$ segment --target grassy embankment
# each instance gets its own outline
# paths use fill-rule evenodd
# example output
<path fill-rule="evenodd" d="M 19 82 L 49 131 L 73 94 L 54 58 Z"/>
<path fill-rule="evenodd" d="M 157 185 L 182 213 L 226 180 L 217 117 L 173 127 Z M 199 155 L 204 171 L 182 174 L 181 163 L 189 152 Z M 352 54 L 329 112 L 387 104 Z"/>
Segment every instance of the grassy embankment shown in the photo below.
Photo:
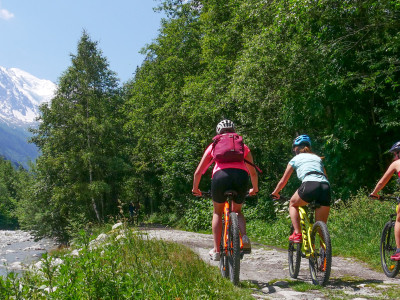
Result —
<path fill-rule="evenodd" d="M 129 230 L 120 231 L 115 230 L 108 233 L 106 238 L 99 244 L 90 243 L 89 236 L 82 234 L 80 239 L 76 241 L 75 247 L 79 249 L 79 255 L 66 250 L 58 251 L 44 257 L 40 269 L 33 272 L 25 272 L 20 277 L 11 272 L 6 278 L 0 278 L 0 299 L 200 299 L 251 299 L 248 288 L 244 290 L 233 286 L 228 280 L 221 277 L 217 268 L 210 267 L 189 249 L 184 246 L 157 240 L 148 239 L 146 235 Z"/>

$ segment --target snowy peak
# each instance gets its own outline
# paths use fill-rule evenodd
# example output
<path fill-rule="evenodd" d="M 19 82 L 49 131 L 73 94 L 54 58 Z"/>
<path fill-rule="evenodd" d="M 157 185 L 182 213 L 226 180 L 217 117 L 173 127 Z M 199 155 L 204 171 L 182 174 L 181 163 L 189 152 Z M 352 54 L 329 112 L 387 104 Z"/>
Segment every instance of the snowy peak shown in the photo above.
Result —
<path fill-rule="evenodd" d="M 48 80 L 40 79 L 24 71 L 14 68 L 7 69 L 0 66 L 0 119 L 8 124 L 11 124 L 23 126 L 28 126 L 35 123 L 36 119 L 39 114 L 39 105 L 45 102 L 50 102 L 56 89 L 56 85 L 52 82 Z"/>

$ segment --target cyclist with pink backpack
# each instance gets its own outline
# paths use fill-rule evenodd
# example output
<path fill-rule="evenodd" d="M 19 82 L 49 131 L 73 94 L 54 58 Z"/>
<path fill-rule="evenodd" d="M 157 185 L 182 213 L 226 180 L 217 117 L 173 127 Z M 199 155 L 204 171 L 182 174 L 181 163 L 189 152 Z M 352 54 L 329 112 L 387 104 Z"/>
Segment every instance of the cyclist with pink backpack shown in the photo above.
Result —
<path fill-rule="evenodd" d="M 202 176 L 211 164 L 215 163 L 212 174 L 211 191 L 214 209 L 213 213 L 212 226 L 214 241 L 214 248 L 210 250 L 209 254 L 211 259 L 216 261 L 220 260 L 220 244 L 222 225 L 222 217 L 225 200 L 224 193 L 228 190 L 236 190 L 237 196 L 232 205 L 232 211 L 238 213 L 239 228 L 242 235 L 243 248 L 249 251 L 251 247 L 250 241 L 246 233 L 245 219 L 241 211 L 247 191 L 251 197 L 258 192 L 258 177 L 250 150 L 243 142 L 242 137 L 235 132 L 235 128 L 233 122 L 229 120 L 222 120 L 216 127 L 217 135 L 213 138 L 213 142 L 207 147 L 199 164 L 194 174 L 193 186 L 192 193 L 197 196 L 201 196 L 201 192 L 198 187 Z M 252 187 L 248 192 L 247 189 L 249 174 L 252 183 Z"/>

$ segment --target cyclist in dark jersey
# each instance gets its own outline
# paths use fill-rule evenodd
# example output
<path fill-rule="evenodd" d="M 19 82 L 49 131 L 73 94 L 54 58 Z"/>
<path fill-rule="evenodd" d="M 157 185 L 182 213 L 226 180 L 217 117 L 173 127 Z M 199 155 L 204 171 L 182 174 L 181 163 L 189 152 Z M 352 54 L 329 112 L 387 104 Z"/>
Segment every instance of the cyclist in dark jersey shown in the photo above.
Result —
<path fill-rule="evenodd" d="M 300 135 L 293 142 L 292 148 L 296 155 L 290 160 L 284 173 L 281 179 L 272 193 L 272 197 L 279 199 L 280 197 L 279 193 L 286 185 L 294 170 L 296 170 L 297 176 L 303 183 L 290 199 L 289 212 L 294 229 L 293 234 L 288 238 L 295 243 L 302 243 L 302 237 L 300 223 L 300 218 L 298 208 L 300 206 L 304 206 L 313 201 L 321 205 L 315 212 L 315 217 L 316 221 L 320 221 L 327 222 L 330 209 L 331 195 L 330 185 L 327 179 L 325 170 L 321 158 L 311 151 L 311 139 L 306 135 Z"/>
<path fill-rule="evenodd" d="M 392 177 L 393 174 L 396 173 L 400 179 L 400 141 L 397 141 L 392 147 L 389 151 L 393 153 L 394 157 L 394 161 L 393 161 L 377 184 L 373 191 L 370 195 L 370 197 L 379 198 L 378 192 L 383 189 Z M 398 209 L 397 214 L 395 225 L 395 239 L 397 248 L 395 252 L 391 257 L 392 260 L 400 261 L 400 209 Z"/>
<path fill-rule="evenodd" d="M 215 165 L 213 169 L 211 187 L 211 191 L 214 209 L 212 223 L 212 228 L 214 239 L 214 248 L 210 250 L 209 254 L 211 259 L 216 261 L 220 260 L 220 243 L 222 227 L 222 217 L 225 200 L 224 193 L 228 190 L 234 190 L 239 194 L 233 202 L 232 207 L 232 211 L 237 213 L 240 231 L 242 235 L 243 247 L 246 249 L 251 249 L 250 241 L 246 233 L 245 220 L 241 210 L 247 191 L 251 197 L 258 192 L 258 177 L 255 168 L 251 165 L 243 161 L 239 162 L 235 162 L 223 163 L 215 161 Z M 201 196 L 201 192 L 198 187 L 202 176 L 213 162 L 213 148 L 211 143 L 205 151 L 201 160 L 194 174 L 192 194 Z M 229 120 L 223 120 L 217 125 L 216 130 L 217 134 L 233 133 L 235 130 L 233 122 Z M 244 144 L 244 157 L 248 162 L 253 163 L 253 159 L 249 148 Z M 253 188 L 248 191 L 247 188 L 249 174 Z"/>

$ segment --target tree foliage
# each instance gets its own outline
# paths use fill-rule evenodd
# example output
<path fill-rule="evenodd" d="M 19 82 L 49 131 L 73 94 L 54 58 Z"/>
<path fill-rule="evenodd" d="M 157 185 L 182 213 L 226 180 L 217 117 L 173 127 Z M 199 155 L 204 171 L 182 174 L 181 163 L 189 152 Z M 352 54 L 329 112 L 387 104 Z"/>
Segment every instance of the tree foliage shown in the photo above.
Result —
<path fill-rule="evenodd" d="M 68 240 L 72 228 L 86 222 L 102 222 L 108 215 L 117 213 L 117 202 L 125 166 L 121 149 L 123 135 L 121 135 L 122 125 L 118 112 L 122 102 L 115 73 L 109 70 L 108 63 L 96 43 L 92 41 L 87 33 L 83 32 L 77 48 L 77 55 L 71 55 L 72 64 L 61 76 L 55 96 L 50 104 L 42 104 L 41 109 L 40 126 L 35 132 L 33 140 L 42 152 L 35 170 L 36 182 L 32 192 L 33 202 L 26 205 L 30 208 L 30 215 L 22 222 L 27 226 L 32 225 L 39 236 L 48 234 L 57 236 L 62 240 Z"/>
<path fill-rule="evenodd" d="M 399 42 L 400 8 L 396 1 L 332 1 L 297 0 L 287 1 L 235 0 L 221 1 L 199 1 L 163 1 L 159 8 L 167 10 L 169 18 L 163 22 L 159 37 L 144 49 L 148 57 L 127 87 L 129 92 L 128 105 L 127 126 L 137 134 L 138 143 L 132 143 L 141 150 L 148 149 L 139 163 L 151 167 L 147 169 L 154 183 L 147 182 L 149 190 L 158 191 L 152 196 L 164 205 L 185 205 L 190 191 L 193 170 L 213 135 L 214 126 L 222 118 L 232 119 L 254 153 L 257 162 L 266 171 L 261 180 L 261 196 L 266 197 L 281 175 L 291 155 L 290 148 L 292 139 L 299 134 L 306 133 L 312 137 L 314 150 L 324 158 L 335 197 L 347 197 L 360 187 L 373 185 L 391 159 L 384 151 L 397 140 L 399 99 Z M 293 179 L 290 184 L 293 189 L 298 183 Z M 203 182 L 205 189 L 210 185 L 205 178 Z"/>
<path fill-rule="evenodd" d="M 115 213 L 116 199 L 120 198 L 122 202 L 139 201 L 147 213 L 158 211 L 184 214 L 190 200 L 192 176 L 204 150 L 211 141 L 217 123 L 223 118 L 231 118 L 251 149 L 256 162 L 264 171 L 260 185 L 261 191 L 257 206 L 253 205 L 252 216 L 265 218 L 272 213 L 266 199 L 282 174 L 291 155 L 291 141 L 299 134 L 311 135 L 315 152 L 323 156 L 335 197 L 346 198 L 363 186 L 372 187 L 391 159 L 385 152 L 399 138 L 400 22 L 400 6 L 397 1 L 315 0 L 191 0 L 162 0 L 158 8 L 166 13 L 157 38 L 143 49 L 146 59 L 120 92 L 114 74 L 94 42 L 84 33 L 78 47 L 78 54 L 72 57 L 72 65 L 61 77 L 57 93 L 51 104 L 42 106 L 42 122 L 34 140 L 43 153 L 35 169 L 37 181 L 32 192 L 32 221 L 45 231 L 51 230 L 58 235 L 77 223 L 103 220 L 107 214 Z M 209 189 L 209 173 L 201 182 L 203 189 Z M 299 183 L 291 179 L 287 192 L 292 192 Z"/>

